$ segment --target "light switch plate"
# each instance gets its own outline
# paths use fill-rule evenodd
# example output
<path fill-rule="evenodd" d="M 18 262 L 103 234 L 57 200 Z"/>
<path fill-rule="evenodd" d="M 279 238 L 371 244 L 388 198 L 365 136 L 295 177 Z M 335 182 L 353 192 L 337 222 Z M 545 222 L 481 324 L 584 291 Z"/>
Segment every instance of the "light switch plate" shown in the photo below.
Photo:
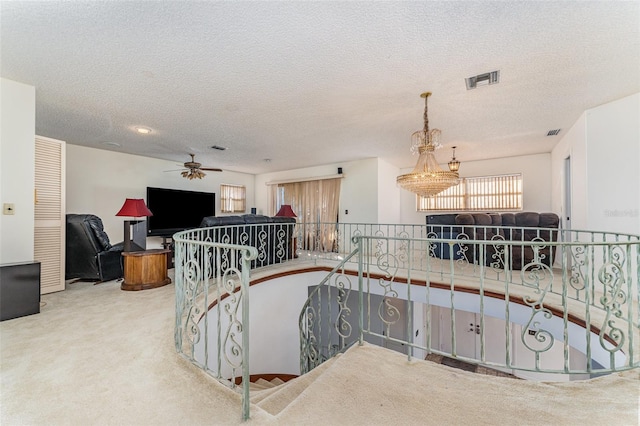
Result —
<path fill-rule="evenodd" d="M 14 215 L 15 213 L 15 208 L 13 203 L 4 203 L 3 206 L 3 214 L 6 215 Z"/>

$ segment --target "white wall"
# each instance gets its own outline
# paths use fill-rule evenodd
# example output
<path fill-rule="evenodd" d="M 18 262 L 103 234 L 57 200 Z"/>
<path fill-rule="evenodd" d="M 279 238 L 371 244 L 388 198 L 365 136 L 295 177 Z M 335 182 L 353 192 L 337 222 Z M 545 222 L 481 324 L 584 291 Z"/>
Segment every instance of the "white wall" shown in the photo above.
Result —
<path fill-rule="evenodd" d="M 363 160 L 343 164 L 343 173 L 346 174 L 341 187 L 340 210 L 339 221 L 345 223 L 378 223 L 378 199 L 379 195 L 378 180 L 378 158 L 371 158 Z M 348 210 L 348 214 L 344 213 Z"/>
<path fill-rule="evenodd" d="M 0 199 L 1 203 L 13 203 L 15 207 L 15 215 L 0 215 L 0 263 L 7 263 L 33 261 L 34 251 L 34 217 L 35 159 L 35 87 L 2 78 L 0 82 Z"/>
<path fill-rule="evenodd" d="M 587 181 L 588 188 L 587 203 L 587 222 L 590 229 L 596 230 L 640 234 L 640 93 L 586 111 Z"/>
<path fill-rule="evenodd" d="M 364 160 L 299 169 L 256 175 L 255 186 L 255 200 L 258 213 L 267 215 L 271 214 L 268 209 L 270 187 L 265 183 L 275 181 L 300 179 L 336 175 L 338 166 L 343 168 L 343 177 L 341 184 L 339 222 L 377 223 L 378 219 L 378 159 L 371 158 Z M 348 214 L 344 213 L 348 209 Z"/>
<path fill-rule="evenodd" d="M 254 204 L 254 175 L 232 172 L 210 172 L 202 179 L 188 180 L 182 177 L 179 172 L 165 172 L 181 168 L 175 162 L 67 144 L 66 193 L 66 207 L 67 213 L 95 214 L 101 218 L 112 244 L 123 240 L 123 224 L 124 218 L 115 216 L 126 198 L 139 198 L 146 199 L 146 186 L 176 189 L 211 192 L 216 193 L 216 215 L 220 215 L 220 194 L 219 187 L 221 183 L 246 185 L 247 194 L 247 210 Z M 149 239 L 148 248 L 159 244 L 159 239 Z"/>
<path fill-rule="evenodd" d="M 378 160 L 378 223 L 385 224 L 400 223 L 401 199 L 401 190 L 396 183 L 396 179 L 400 172 L 399 168 L 383 160 Z"/>
<path fill-rule="evenodd" d="M 265 182 L 326 176 L 335 174 L 338 167 L 343 167 L 344 177 L 341 188 L 339 221 L 345 223 L 386 223 L 419 224 L 425 223 L 426 213 L 416 212 L 416 199 L 414 194 L 396 187 L 396 179 L 399 174 L 408 172 L 412 169 L 402 170 L 380 159 L 373 158 L 365 160 L 264 174 L 256 176 L 256 203 L 259 213 L 268 214 L 268 187 Z M 496 174 L 522 173 L 524 184 L 524 211 L 553 212 L 551 202 L 551 153 L 540 154 L 469 162 L 463 162 L 461 168 L 461 177 L 482 176 Z M 344 214 L 347 209 L 349 214 Z"/>
<path fill-rule="evenodd" d="M 298 272 L 291 275 L 273 278 L 251 286 L 249 295 L 250 305 L 250 374 L 299 374 L 300 370 L 298 321 L 301 309 L 307 299 L 310 286 L 316 286 L 328 273 L 323 271 Z M 450 309 L 455 307 L 457 320 L 471 316 L 476 323 L 480 323 L 480 295 L 457 291 L 453 299 L 449 290 L 432 287 L 427 298 L 426 286 L 412 285 L 410 292 L 414 307 L 414 318 L 412 334 L 425 337 L 426 300 L 431 304 L 432 316 L 431 330 L 436 331 L 431 340 L 432 347 L 451 352 L 451 332 Z M 566 337 L 573 357 L 583 359 L 587 351 L 587 343 L 591 344 L 591 357 L 605 367 L 610 368 L 610 353 L 600 346 L 597 334 L 592 333 L 588 343 L 585 337 L 585 330 L 582 326 L 569 322 L 566 329 L 561 316 L 554 316 L 543 320 L 540 327 L 551 335 L 557 346 L 554 350 L 541 354 L 542 368 L 562 370 L 564 356 L 562 343 Z M 502 299 L 486 297 L 482 306 L 487 334 L 487 345 L 499 346 L 487 349 L 487 359 L 499 363 L 504 363 L 505 322 L 507 313 Z M 513 365 L 523 368 L 533 367 L 533 352 L 524 346 L 521 333 L 522 327 L 530 326 L 532 312 L 529 307 L 510 302 L 508 314 L 512 329 Z M 217 363 L 217 310 L 221 305 L 217 304 L 208 312 L 208 365 L 215 371 Z M 519 376 L 536 380 L 565 381 L 572 379 L 567 375 L 518 372 Z M 347 306 L 357 305 L 357 277 L 346 275 L 345 288 L 352 288 Z M 392 287 L 400 300 L 407 300 L 409 293 L 407 284 L 395 283 Z M 205 362 L 204 352 L 205 338 L 195 344 L 195 357 L 201 364 Z M 367 287 L 372 294 L 383 296 L 388 292 L 383 286 L 373 284 Z M 474 358 L 473 354 L 464 354 L 460 343 L 475 335 L 458 335 L 458 355 Z M 223 338 L 229 329 L 229 319 L 227 315 L 221 315 L 220 322 Z M 615 361 L 618 366 L 624 362 L 624 355 L 617 352 Z M 371 312 L 376 312 L 378 302 L 366 302 Z M 222 375 L 229 376 L 231 372 L 228 366 L 223 366 Z M 204 336 L 204 321 L 199 321 L 200 332 Z M 579 367 L 572 358 L 572 367 L 585 368 L 586 362 Z M 351 318 L 355 320 L 357 316 L 353 307 Z M 357 327 L 353 327 L 351 337 L 355 336 Z M 551 341 L 537 344 L 538 349 Z M 241 308 L 237 315 L 241 318 Z"/>
<path fill-rule="evenodd" d="M 562 218 L 566 218 L 567 209 L 565 205 L 565 159 L 570 158 L 571 206 L 570 212 L 571 214 L 570 227 L 576 229 L 587 229 L 587 185 L 586 140 L 586 113 L 583 113 L 575 124 L 568 130 L 560 141 L 554 148 L 552 152 L 552 204 L 553 211 L 558 212 Z M 565 221 L 562 226 L 566 226 Z"/>
<path fill-rule="evenodd" d="M 571 156 L 572 220 L 572 228 L 580 229 L 640 234 L 640 93 L 587 110 L 552 151 L 552 165 L 554 184 L 552 192 L 554 208 L 564 209 L 563 174 L 563 161 L 569 155 Z"/>
<path fill-rule="evenodd" d="M 461 157 L 460 177 L 469 177 L 518 173 L 523 173 L 523 211 L 551 212 L 560 213 L 552 209 L 551 198 L 551 153 L 540 154 L 476 161 L 465 162 Z M 423 212 L 416 212 L 416 195 L 402 189 L 401 194 L 401 214 L 400 223 L 407 224 L 424 224 L 427 213 Z M 412 169 L 407 169 L 399 172 L 408 174 Z M 440 166 L 446 168 L 446 164 Z"/>

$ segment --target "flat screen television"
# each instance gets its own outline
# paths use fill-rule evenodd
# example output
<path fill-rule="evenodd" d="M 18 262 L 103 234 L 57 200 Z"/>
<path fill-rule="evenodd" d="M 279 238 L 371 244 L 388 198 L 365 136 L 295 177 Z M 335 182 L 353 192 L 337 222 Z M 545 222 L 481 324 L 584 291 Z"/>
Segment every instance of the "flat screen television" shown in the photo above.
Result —
<path fill-rule="evenodd" d="M 163 236 L 167 237 L 184 230 L 198 227 L 205 216 L 215 216 L 215 193 L 147 187 L 147 206 L 154 215 L 147 218 L 147 236 Z"/>

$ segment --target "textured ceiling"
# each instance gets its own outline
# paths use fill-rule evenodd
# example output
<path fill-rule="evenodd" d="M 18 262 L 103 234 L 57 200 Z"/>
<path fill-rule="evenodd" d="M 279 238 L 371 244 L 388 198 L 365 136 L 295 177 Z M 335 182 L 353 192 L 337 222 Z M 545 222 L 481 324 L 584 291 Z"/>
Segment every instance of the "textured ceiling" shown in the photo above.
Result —
<path fill-rule="evenodd" d="M 416 160 L 409 152 L 411 132 L 422 128 L 423 101 L 418 95 L 428 90 L 434 93 L 429 102 L 430 126 L 441 129 L 444 148 L 436 153 L 440 161 L 447 162 L 454 144 L 458 160 L 465 161 L 549 152 L 562 136 L 546 137 L 547 130 L 571 127 L 584 110 L 640 91 L 640 2 L 239 2 L 53 1 L 39 2 L 1 1 L 1 77 L 36 86 L 36 133 L 70 143 L 182 162 L 193 152 L 203 165 L 254 174 L 379 156 L 399 167 L 412 167 Z M 501 83 L 467 91 L 464 78 L 500 69 Z M 148 136 L 133 132 L 135 125 L 154 129 Z M 214 144 L 229 147 L 223 152 L 209 149 Z"/>

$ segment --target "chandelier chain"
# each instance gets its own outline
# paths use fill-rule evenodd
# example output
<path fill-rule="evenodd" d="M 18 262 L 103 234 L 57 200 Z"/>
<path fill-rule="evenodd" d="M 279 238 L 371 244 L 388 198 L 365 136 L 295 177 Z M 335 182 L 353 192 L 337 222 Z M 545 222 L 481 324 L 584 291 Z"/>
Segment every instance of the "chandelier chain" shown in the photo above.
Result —
<path fill-rule="evenodd" d="M 424 125 L 425 141 L 429 140 L 428 139 L 429 128 L 428 113 L 428 97 L 429 97 L 428 93 L 425 97 L 425 101 L 424 120 Z"/>

